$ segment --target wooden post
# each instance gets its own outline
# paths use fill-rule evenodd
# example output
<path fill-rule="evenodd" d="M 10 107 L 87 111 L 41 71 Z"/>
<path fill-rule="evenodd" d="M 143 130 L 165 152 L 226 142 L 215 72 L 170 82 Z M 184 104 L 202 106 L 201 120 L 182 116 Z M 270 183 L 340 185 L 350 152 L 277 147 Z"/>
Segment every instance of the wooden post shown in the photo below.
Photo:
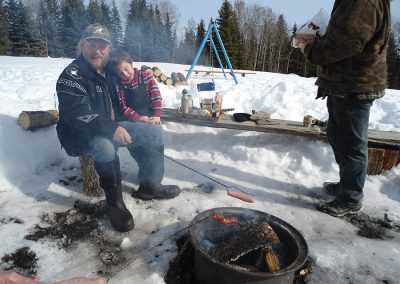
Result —
<path fill-rule="evenodd" d="M 48 110 L 46 111 L 23 111 L 19 116 L 17 120 L 18 123 L 23 129 L 28 130 L 33 130 L 39 128 L 41 128 L 53 125 L 58 123 L 59 118 L 59 114 L 57 110 Z"/>
<path fill-rule="evenodd" d="M 383 170 L 389 170 L 396 166 L 399 162 L 400 154 L 399 155 L 399 150 L 381 149 L 377 148 L 369 148 L 368 151 L 368 175 L 379 175 L 382 171 Z"/>
<path fill-rule="evenodd" d="M 83 155 L 79 157 L 80 161 L 83 183 L 83 191 L 86 196 L 98 197 L 103 195 L 104 193 L 103 189 L 100 187 L 99 178 L 95 168 L 93 159 L 89 156 L 85 155 Z"/>

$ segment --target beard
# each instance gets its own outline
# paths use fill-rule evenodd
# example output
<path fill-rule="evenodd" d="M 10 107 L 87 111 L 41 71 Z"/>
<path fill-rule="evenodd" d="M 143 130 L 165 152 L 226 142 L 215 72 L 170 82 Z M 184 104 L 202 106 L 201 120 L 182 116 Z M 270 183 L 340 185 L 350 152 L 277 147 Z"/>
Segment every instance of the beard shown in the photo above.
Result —
<path fill-rule="evenodd" d="M 95 70 L 104 70 L 105 67 L 108 62 L 109 58 L 108 57 L 105 57 L 101 58 L 93 58 L 87 59 L 92 66 Z"/>

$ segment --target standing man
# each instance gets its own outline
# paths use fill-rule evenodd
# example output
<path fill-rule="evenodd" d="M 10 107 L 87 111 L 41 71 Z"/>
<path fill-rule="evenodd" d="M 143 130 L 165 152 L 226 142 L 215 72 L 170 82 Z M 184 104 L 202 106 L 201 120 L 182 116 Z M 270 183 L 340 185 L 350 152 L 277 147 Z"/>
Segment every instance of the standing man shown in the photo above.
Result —
<path fill-rule="evenodd" d="M 294 38 L 300 42 L 300 47 L 306 58 L 311 63 L 317 65 L 318 78 L 315 84 L 319 86 L 317 98 L 327 98 L 327 105 L 329 116 L 327 131 L 328 140 L 333 150 L 336 161 L 339 167 L 339 182 L 335 183 L 328 182 L 323 184 L 323 188 L 330 194 L 336 196 L 333 201 L 321 204 L 317 208 L 322 211 L 336 217 L 360 211 L 362 207 L 363 189 L 367 173 L 368 157 L 368 129 L 370 110 L 374 100 L 383 97 L 386 88 L 387 74 L 386 57 L 391 20 L 390 9 L 390 0 L 336 0 L 331 14 L 331 18 L 325 36 L 312 38 L 306 38 L 299 35 Z"/>
<path fill-rule="evenodd" d="M 86 27 L 78 44 L 79 54 L 78 58 L 65 68 L 58 80 L 56 88 L 59 102 L 60 119 L 57 128 L 57 133 L 62 146 L 70 156 L 78 156 L 84 154 L 92 156 L 100 180 L 100 184 L 105 192 L 108 213 L 112 226 L 118 231 L 128 231 L 134 228 L 134 221 L 130 212 L 126 207 L 122 198 L 120 163 L 117 153 L 119 146 L 125 146 L 132 147 L 136 144 L 145 144 L 148 149 L 152 150 L 152 158 L 137 160 L 140 169 L 146 169 L 146 186 L 142 186 L 139 190 L 146 194 L 147 199 L 156 198 L 160 199 L 173 198 L 181 192 L 177 186 L 160 186 L 164 171 L 164 156 L 159 150 L 163 145 L 163 139 L 161 127 L 155 128 L 147 127 L 127 121 L 117 122 L 113 99 L 117 97 L 116 83 L 105 68 L 112 48 L 109 31 L 99 24 L 93 24 Z"/>

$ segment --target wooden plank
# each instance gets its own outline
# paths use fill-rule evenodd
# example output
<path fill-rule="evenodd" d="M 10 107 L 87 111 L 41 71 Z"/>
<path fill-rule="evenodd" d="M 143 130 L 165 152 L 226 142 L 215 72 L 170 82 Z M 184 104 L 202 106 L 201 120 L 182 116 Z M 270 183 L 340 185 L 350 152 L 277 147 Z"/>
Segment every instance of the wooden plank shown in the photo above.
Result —
<path fill-rule="evenodd" d="M 385 149 L 372 148 L 368 148 L 368 175 L 378 175 L 381 173 L 383 165 Z"/>
<path fill-rule="evenodd" d="M 201 120 L 191 117 L 186 117 L 178 116 L 176 110 L 164 108 L 163 111 L 163 120 L 172 122 L 185 123 L 195 125 L 219 128 L 224 128 L 238 130 L 263 132 L 311 137 L 317 139 L 326 139 L 326 132 L 319 129 L 311 128 L 305 128 L 301 122 L 295 121 L 273 119 L 271 123 L 266 125 L 257 125 L 254 121 L 237 122 L 233 120 L 233 116 L 226 114 L 217 122 L 209 120 Z M 368 143 L 369 147 L 382 148 L 396 150 L 400 150 L 400 132 L 385 131 L 369 130 L 369 138 Z"/>
<path fill-rule="evenodd" d="M 195 74 L 202 73 L 223 73 L 222 70 L 195 70 L 191 71 L 197 73 Z M 235 74 L 248 74 L 255 75 L 256 73 L 257 72 L 243 71 L 234 71 Z M 226 70 L 225 73 L 231 74 L 231 72 L 230 70 Z M 188 71 L 190 70 L 186 70 L 184 71 Z"/>

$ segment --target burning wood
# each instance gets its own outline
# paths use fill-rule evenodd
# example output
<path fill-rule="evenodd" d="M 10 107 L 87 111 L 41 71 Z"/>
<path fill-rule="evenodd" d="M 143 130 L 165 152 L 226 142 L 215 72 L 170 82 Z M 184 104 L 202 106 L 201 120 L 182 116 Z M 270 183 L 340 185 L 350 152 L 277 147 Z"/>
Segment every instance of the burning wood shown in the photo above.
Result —
<path fill-rule="evenodd" d="M 239 225 L 233 236 L 222 241 L 221 243 L 217 244 L 218 248 L 215 251 L 214 257 L 220 261 L 225 263 L 229 263 L 237 260 L 241 257 L 253 251 L 260 249 L 265 249 L 273 244 L 279 244 L 280 242 L 279 238 L 275 232 L 269 224 L 265 222 L 257 223 L 247 222 Z"/>

